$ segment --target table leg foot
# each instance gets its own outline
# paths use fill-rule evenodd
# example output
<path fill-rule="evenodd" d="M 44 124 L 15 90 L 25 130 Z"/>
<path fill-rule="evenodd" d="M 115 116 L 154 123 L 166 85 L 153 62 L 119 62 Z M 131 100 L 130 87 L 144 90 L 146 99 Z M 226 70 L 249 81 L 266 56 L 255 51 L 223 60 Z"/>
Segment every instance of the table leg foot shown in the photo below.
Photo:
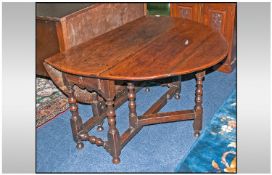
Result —
<path fill-rule="evenodd" d="M 103 126 L 101 125 L 103 124 L 99 124 L 97 127 L 97 131 L 99 131 L 100 132 L 104 130 Z"/>
<path fill-rule="evenodd" d="M 176 100 L 179 100 L 180 98 L 180 93 L 176 93 L 174 97 L 175 97 Z"/>
<path fill-rule="evenodd" d="M 114 158 L 113 157 L 112 162 L 115 164 L 119 164 L 120 162 L 120 158 L 118 157 Z"/>
<path fill-rule="evenodd" d="M 80 150 L 84 148 L 84 144 L 82 142 L 78 142 L 76 146 L 77 149 Z"/>
<path fill-rule="evenodd" d="M 145 87 L 145 92 L 150 92 L 150 88 L 149 87 Z"/>
<path fill-rule="evenodd" d="M 197 137 L 201 136 L 200 135 L 200 131 L 196 130 L 194 132 L 194 136 Z"/>

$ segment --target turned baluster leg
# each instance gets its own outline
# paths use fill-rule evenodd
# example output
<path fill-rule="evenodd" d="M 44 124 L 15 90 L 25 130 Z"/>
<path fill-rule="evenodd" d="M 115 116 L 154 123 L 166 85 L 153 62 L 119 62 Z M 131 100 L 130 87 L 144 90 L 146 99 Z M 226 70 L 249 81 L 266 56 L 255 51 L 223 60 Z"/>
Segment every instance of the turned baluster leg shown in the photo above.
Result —
<path fill-rule="evenodd" d="M 76 144 L 77 149 L 81 149 L 85 146 L 84 145 L 80 139 L 79 139 L 78 135 L 82 130 L 82 120 L 80 116 L 79 116 L 77 103 L 76 100 L 74 93 L 74 90 L 72 86 L 70 86 L 69 89 L 69 96 L 68 100 L 71 114 L 72 114 L 72 116 L 70 120 L 73 136 L 74 139 L 77 144 L 77 146 Z"/>
<path fill-rule="evenodd" d="M 94 117 L 96 117 L 100 115 L 99 109 L 98 107 L 99 103 L 98 98 L 98 94 L 95 92 L 93 96 L 93 100 L 92 109 Z M 103 125 L 103 121 L 100 121 L 102 122 L 98 124 L 97 127 L 97 131 L 102 131 L 104 130 Z"/>
<path fill-rule="evenodd" d="M 128 83 L 128 97 L 129 101 L 128 105 L 129 109 L 129 124 L 131 128 L 135 128 L 137 124 L 137 120 L 136 105 L 135 99 L 136 99 L 135 87 L 133 83 Z"/>
<path fill-rule="evenodd" d="M 120 148 L 120 137 L 118 129 L 116 127 L 116 117 L 114 108 L 114 104 L 113 99 L 107 99 L 106 103 L 107 107 L 107 114 L 109 127 L 108 136 L 108 141 L 110 149 L 110 152 L 113 158 L 112 161 L 115 165 L 116 164 L 120 163 L 120 159 L 119 157 L 121 149 Z"/>
<path fill-rule="evenodd" d="M 193 125 L 194 129 L 194 135 L 198 137 L 202 128 L 202 124 L 203 110 L 202 104 L 203 88 L 202 90 L 203 84 L 203 79 L 205 75 L 205 71 L 197 73 L 196 74 L 196 89 L 195 94 L 196 92 L 195 101 L 195 108 L 194 106 L 195 113 L 195 117 Z"/>

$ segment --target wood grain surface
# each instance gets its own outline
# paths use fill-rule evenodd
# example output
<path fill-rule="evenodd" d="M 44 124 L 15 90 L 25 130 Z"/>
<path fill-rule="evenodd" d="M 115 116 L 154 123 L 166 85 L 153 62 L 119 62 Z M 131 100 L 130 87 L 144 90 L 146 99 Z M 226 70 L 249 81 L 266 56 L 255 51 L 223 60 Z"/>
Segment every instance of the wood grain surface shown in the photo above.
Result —
<path fill-rule="evenodd" d="M 144 80 L 157 79 L 172 76 L 180 75 L 202 70 L 212 66 L 218 63 L 224 59 L 228 51 L 228 47 L 224 38 L 221 34 L 214 30 L 201 24 L 185 19 L 170 17 L 155 17 L 147 16 L 138 19 L 72 48 L 64 52 L 55 55 L 45 60 L 49 64 L 61 71 L 72 74 L 83 76 L 117 80 Z"/>

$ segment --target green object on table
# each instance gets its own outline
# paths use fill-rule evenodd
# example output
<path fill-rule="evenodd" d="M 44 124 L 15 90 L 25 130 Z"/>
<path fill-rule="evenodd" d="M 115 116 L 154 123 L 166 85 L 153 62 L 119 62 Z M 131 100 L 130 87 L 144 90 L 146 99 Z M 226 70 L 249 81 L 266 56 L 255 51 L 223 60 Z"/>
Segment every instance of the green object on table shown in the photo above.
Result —
<path fill-rule="evenodd" d="M 169 3 L 147 3 L 148 16 L 149 15 L 153 15 L 168 16 L 170 15 L 170 12 Z"/>

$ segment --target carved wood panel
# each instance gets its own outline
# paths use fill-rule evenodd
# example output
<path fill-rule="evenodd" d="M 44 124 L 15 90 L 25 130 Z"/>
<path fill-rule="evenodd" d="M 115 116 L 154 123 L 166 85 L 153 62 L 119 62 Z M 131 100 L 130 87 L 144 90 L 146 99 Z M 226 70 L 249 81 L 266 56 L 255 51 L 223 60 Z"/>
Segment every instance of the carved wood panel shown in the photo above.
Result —
<path fill-rule="evenodd" d="M 192 20 L 192 8 L 188 7 L 182 7 L 178 6 L 178 8 L 179 16 L 183 18 L 190 19 Z"/>
<path fill-rule="evenodd" d="M 203 17 L 204 19 L 203 23 L 206 25 L 207 25 L 224 34 L 225 33 L 225 29 L 227 21 L 227 9 L 217 9 L 213 8 L 213 6 L 208 5 L 204 5 L 204 10 L 203 8 L 204 13 Z"/>
<path fill-rule="evenodd" d="M 193 20 L 194 21 L 198 21 L 199 17 L 200 7 L 199 3 L 172 3 L 170 4 L 171 12 L 171 16 L 177 17 L 181 17 L 187 19 Z"/>

